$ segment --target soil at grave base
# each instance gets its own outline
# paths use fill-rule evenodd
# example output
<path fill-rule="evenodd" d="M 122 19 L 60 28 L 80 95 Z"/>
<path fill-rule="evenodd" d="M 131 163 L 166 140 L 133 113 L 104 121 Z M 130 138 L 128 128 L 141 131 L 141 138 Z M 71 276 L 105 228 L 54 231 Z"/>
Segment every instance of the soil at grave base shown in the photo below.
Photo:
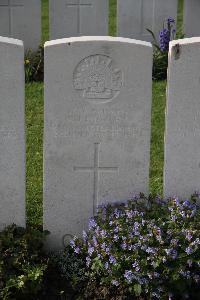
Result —
<path fill-rule="evenodd" d="M 44 298 L 41 299 L 44 300 L 145 300 L 145 299 L 140 297 L 138 298 L 133 298 L 131 295 L 130 297 L 124 296 L 117 296 L 111 297 L 113 296 L 109 296 L 105 298 L 104 298 L 97 296 L 88 296 L 87 298 L 85 297 L 81 297 L 81 295 L 77 296 L 75 296 L 71 294 L 69 294 L 61 296 L 56 296 L 51 294 L 50 296 L 50 294 Z"/>

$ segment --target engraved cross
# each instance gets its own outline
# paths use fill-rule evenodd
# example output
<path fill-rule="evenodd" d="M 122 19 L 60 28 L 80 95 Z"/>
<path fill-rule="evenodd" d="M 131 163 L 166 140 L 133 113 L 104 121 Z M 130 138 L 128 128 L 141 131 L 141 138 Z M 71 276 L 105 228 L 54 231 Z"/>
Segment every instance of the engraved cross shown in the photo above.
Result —
<path fill-rule="evenodd" d="M 82 3 L 81 0 L 76 0 L 76 3 L 71 3 L 73 2 L 69 3 L 69 2 L 65 5 L 68 7 L 76 7 L 77 11 L 77 30 L 78 32 L 76 33 L 81 34 L 81 8 L 84 7 L 92 7 L 92 3 Z"/>
<path fill-rule="evenodd" d="M 94 146 L 94 165 L 91 167 L 74 167 L 74 171 L 91 172 L 93 172 L 94 175 L 93 180 L 94 189 L 93 190 L 93 208 L 95 214 L 96 205 L 97 206 L 98 204 L 98 191 L 99 177 L 99 173 L 102 172 L 118 172 L 119 168 L 117 167 L 100 167 L 99 160 L 100 149 L 100 145 L 99 143 L 95 143 Z"/>
<path fill-rule="evenodd" d="M 8 3 L 6 4 L 0 4 L 0 8 L 2 7 L 6 7 L 8 8 L 9 16 L 9 35 L 12 35 L 12 9 L 16 7 L 24 7 L 24 5 L 22 4 L 16 4 L 12 3 L 12 0 L 8 0 Z"/>

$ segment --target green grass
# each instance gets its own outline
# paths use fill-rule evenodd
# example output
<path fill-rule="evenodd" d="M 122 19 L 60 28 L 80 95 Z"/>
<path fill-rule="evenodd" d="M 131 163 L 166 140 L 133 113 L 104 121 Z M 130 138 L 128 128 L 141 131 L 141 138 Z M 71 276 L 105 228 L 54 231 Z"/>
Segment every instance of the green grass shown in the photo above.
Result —
<path fill-rule="evenodd" d="M 49 41 L 49 9 L 48 11 L 49 1 L 47 0 L 42 0 L 42 44 L 44 44 L 48 39 Z"/>
<path fill-rule="evenodd" d="M 26 124 L 27 146 L 27 177 L 26 181 L 27 185 L 26 195 L 27 205 L 27 219 L 30 224 L 42 224 L 42 193 L 43 195 L 42 187 L 43 181 L 42 176 L 43 156 L 42 152 L 43 132 L 43 83 L 26 84 Z M 164 117 L 166 96 L 165 98 L 166 85 L 165 81 L 153 83 L 152 121 L 151 153 L 150 176 L 150 191 L 154 194 L 158 194 L 162 195 L 163 177 L 164 140 Z M 44 43 L 49 38 L 48 34 L 49 30 L 48 19 L 48 0 L 42 0 L 43 34 L 42 38 Z M 116 34 L 116 0 L 110 0 L 110 11 L 109 34 L 115 36 Z M 179 0 L 178 31 L 181 35 L 182 22 L 183 12 L 182 14 L 183 0 Z"/>
<path fill-rule="evenodd" d="M 150 189 L 151 193 L 156 194 L 162 195 L 163 191 L 163 170 L 164 148 L 164 140 L 165 118 L 165 114 L 166 92 L 166 81 L 161 81 L 159 82 L 154 82 L 153 85 L 152 111 L 152 126 L 151 131 L 152 129 L 151 140 L 151 152 L 150 175 Z"/>
<path fill-rule="evenodd" d="M 184 0 L 179 0 L 178 11 L 177 26 L 177 37 L 180 38 L 183 36 L 183 14 Z"/>
<path fill-rule="evenodd" d="M 42 174 L 43 156 L 42 152 L 43 136 L 43 83 L 32 83 L 30 84 L 26 84 L 26 152 L 27 156 L 26 169 L 26 190 L 27 212 L 27 216 L 28 222 L 32 224 L 36 223 L 38 224 L 42 224 L 42 183 Z"/>
<path fill-rule="evenodd" d="M 109 35 L 112 36 L 116 36 L 116 30 L 117 24 L 116 15 L 117 13 L 116 0 L 110 0 L 109 3 L 110 14 L 109 15 Z"/>

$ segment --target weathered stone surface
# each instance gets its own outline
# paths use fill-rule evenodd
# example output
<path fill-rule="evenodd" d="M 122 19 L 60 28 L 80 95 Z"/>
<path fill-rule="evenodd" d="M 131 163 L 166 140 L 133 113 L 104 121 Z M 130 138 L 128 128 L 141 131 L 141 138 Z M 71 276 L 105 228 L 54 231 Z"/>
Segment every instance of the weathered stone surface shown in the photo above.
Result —
<path fill-rule="evenodd" d="M 166 197 L 176 195 L 182 197 L 188 197 L 197 190 L 200 190 L 200 156 L 199 152 L 200 142 L 200 61 L 200 38 L 193 38 L 181 40 L 173 41 L 170 46 L 169 66 L 167 107 L 166 116 L 165 156 L 164 187 L 164 193 Z"/>
<path fill-rule="evenodd" d="M 0 0 L 0 35 L 2 36 L 16 38 L 24 41 L 24 45 L 26 50 L 31 49 L 36 51 L 41 41 L 41 0 Z"/>
<path fill-rule="evenodd" d="M 146 29 L 153 31 L 158 40 L 159 35 L 159 31 L 162 29 L 164 20 L 169 17 L 173 17 L 176 21 L 177 15 L 178 0 L 118 0 L 118 36 L 133 38 L 140 40 L 151 41 L 153 40 L 151 35 Z"/>
<path fill-rule="evenodd" d="M 120 201 L 128 198 L 132 192 L 148 192 L 150 139 L 151 99 L 152 48 L 149 43 L 120 38 L 98 37 L 82 37 L 53 41 L 45 43 L 45 99 L 44 170 L 44 228 L 50 230 L 49 247 L 55 250 L 62 247 L 63 239 L 73 234 L 80 235 L 87 224 L 88 220 L 95 212 L 98 204 L 107 201 Z"/>
<path fill-rule="evenodd" d="M 81 36 L 81 35 L 94 36 L 108 35 L 108 21 L 109 1 L 107 0 L 50 0 L 50 35 L 51 39 L 56 39 L 61 38 Z"/>
<path fill-rule="evenodd" d="M 198 0 L 185 0 L 184 3 L 184 33 L 186 37 L 191 37 L 200 36 L 200 1 Z"/>
<path fill-rule="evenodd" d="M 21 226 L 25 226 L 25 149 L 24 126 L 24 53 L 23 44 L 21 41 L 8 38 L 0 37 L 0 230 L 6 225 L 14 223 Z"/>

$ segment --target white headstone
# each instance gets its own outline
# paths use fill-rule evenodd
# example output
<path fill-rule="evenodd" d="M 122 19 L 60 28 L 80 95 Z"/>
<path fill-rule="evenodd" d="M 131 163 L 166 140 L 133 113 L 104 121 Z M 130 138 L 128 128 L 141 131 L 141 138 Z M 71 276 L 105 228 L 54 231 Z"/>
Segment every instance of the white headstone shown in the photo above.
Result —
<path fill-rule="evenodd" d="M 173 17 L 176 21 L 177 15 L 178 0 L 118 0 L 118 36 L 133 38 L 140 40 L 148 41 L 152 41 L 152 36 L 146 29 L 153 31 L 158 40 L 159 35 L 159 31 L 162 29 L 164 20 L 169 17 Z"/>
<path fill-rule="evenodd" d="M 73 234 L 80 235 L 87 226 L 88 219 L 95 213 L 97 205 L 106 201 L 121 201 L 130 197 L 130 193 L 148 192 L 149 172 L 150 133 L 151 123 L 152 48 L 149 43 L 120 38 L 102 37 L 82 37 L 53 41 L 45 43 L 45 93 L 44 176 L 44 228 L 50 230 L 49 247 L 56 250 L 63 246 L 63 240 Z"/>
<path fill-rule="evenodd" d="M 200 189 L 200 111 L 200 38 L 192 38 L 190 39 L 186 39 L 173 41 L 170 46 L 168 85 L 166 120 L 165 153 L 164 189 L 165 196 L 168 197 L 176 195 L 182 197 L 188 197 L 196 191 Z"/>
<path fill-rule="evenodd" d="M 51 39 L 54 39 L 70 37 L 74 37 L 83 35 L 92 36 L 108 35 L 108 22 L 109 0 L 50 0 L 50 35 Z"/>
<path fill-rule="evenodd" d="M 0 0 L 0 35 L 2 36 L 16 38 L 24 41 L 24 45 L 26 50 L 30 49 L 34 51 L 37 49 L 40 44 L 41 40 L 41 0 Z"/>
<path fill-rule="evenodd" d="M 184 0 L 184 33 L 186 37 L 191 37 L 200 36 L 200 1 L 198 0 Z"/>
<path fill-rule="evenodd" d="M 24 51 L 23 44 L 21 41 L 8 38 L 0 37 L 0 230 L 5 226 L 14 223 L 21 226 L 25 226 L 25 148 L 24 125 Z"/>

